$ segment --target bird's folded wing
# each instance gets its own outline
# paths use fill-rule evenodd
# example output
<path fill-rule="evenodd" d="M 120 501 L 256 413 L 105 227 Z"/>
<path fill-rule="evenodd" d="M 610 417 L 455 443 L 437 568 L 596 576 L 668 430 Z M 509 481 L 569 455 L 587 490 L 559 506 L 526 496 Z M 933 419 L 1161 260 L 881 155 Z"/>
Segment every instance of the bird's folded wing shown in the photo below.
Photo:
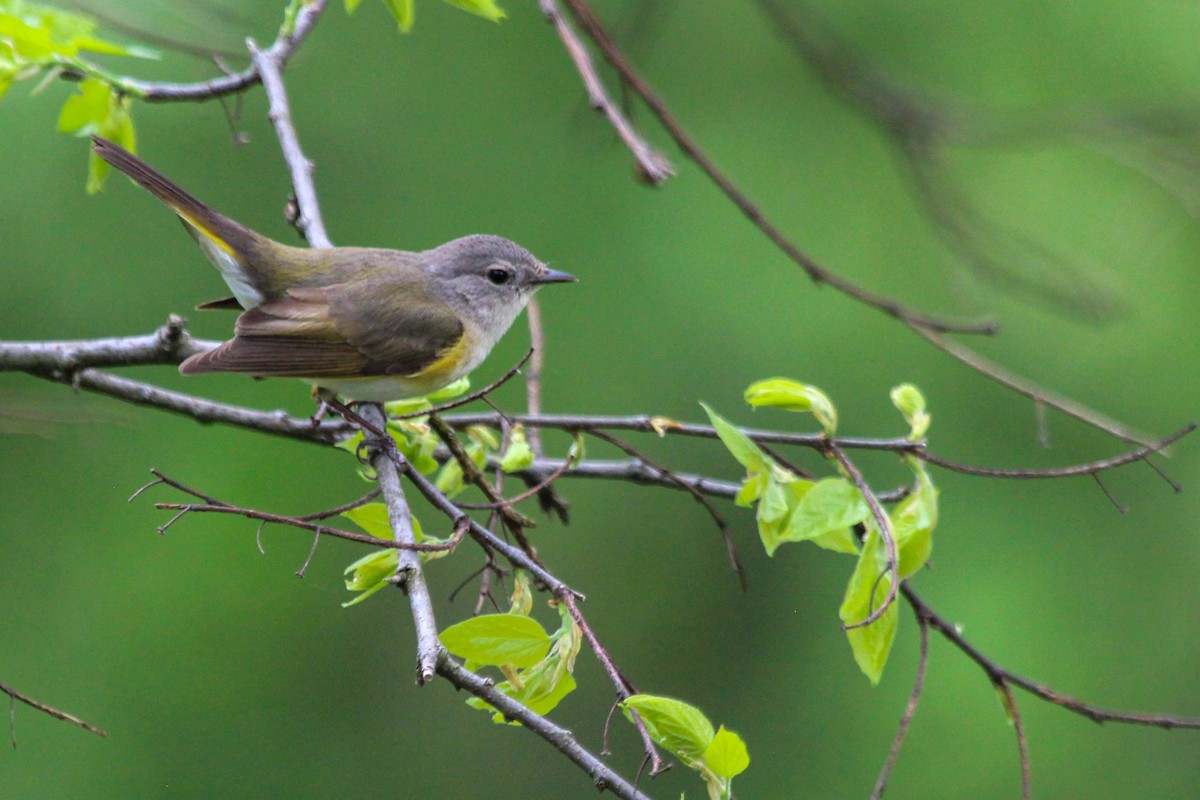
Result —
<path fill-rule="evenodd" d="M 225 371 L 268 377 L 324 378 L 387 375 L 414 375 L 426 369 L 459 344 L 464 330 L 451 308 L 409 287 L 368 285 L 292 289 L 284 296 L 249 309 L 238 318 L 233 339 L 209 351 L 188 358 L 179 368 L 185 374 Z"/>

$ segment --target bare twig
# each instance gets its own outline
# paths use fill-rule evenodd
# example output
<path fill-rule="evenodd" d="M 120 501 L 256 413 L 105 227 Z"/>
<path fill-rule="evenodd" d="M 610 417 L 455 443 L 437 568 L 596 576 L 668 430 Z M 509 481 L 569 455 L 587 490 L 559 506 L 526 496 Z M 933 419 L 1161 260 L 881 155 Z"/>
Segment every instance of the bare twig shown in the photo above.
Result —
<path fill-rule="evenodd" d="M 1005 701 L 1005 708 L 1015 732 L 1018 748 L 1020 764 L 1022 795 L 1023 800 L 1031 800 L 1031 772 L 1027 738 L 1018 706 L 1009 681 L 1001 680 L 996 684 L 996 688 L 1002 693 Z"/>
<path fill-rule="evenodd" d="M 566 604 L 572 618 L 578 626 L 616 689 L 619 700 L 625 700 L 637 692 L 636 688 L 620 670 L 596 637 L 580 610 L 573 594 L 565 594 L 557 599 Z M 632 717 L 642 739 L 646 757 L 651 765 L 650 776 L 656 775 L 668 768 L 661 758 L 644 722 L 635 710 L 630 709 Z"/>
<path fill-rule="evenodd" d="M 217 504 L 204 503 L 196 504 L 170 503 L 156 503 L 154 508 L 181 512 L 160 529 L 169 528 L 179 517 L 189 513 L 207 513 L 230 514 L 269 523 L 305 529 L 315 533 L 380 548 L 419 552 L 442 552 L 454 550 L 458 543 L 454 540 L 438 543 L 406 543 L 402 540 L 388 540 L 324 525 L 301 518 L 281 515 L 221 503 Z"/>
<path fill-rule="evenodd" d="M 609 791 L 623 800 L 650 800 L 647 796 L 579 744 L 570 731 L 533 712 L 515 700 L 496 689 L 492 681 L 467 670 L 449 657 L 444 657 L 437 664 L 438 673 L 455 686 L 489 703 L 508 719 L 517 721 L 548 742 L 581 768 L 589 775 L 597 789 Z"/>
<path fill-rule="evenodd" d="M 674 175 L 674 169 L 667 158 L 657 151 L 644 139 L 617 105 L 609 97 L 587 50 L 561 13 L 555 0 L 540 0 L 540 6 L 543 14 L 554 27 L 576 67 L 587 91 L 590 107 L 604 115 L 633 156 L 640 176 L 647 182 L 656 186 L 661 184 Z"/>
<path fill-rule="evenodd" d="M 693 497 L 708 513 L 717 527 L 723 539 L 731 566 L 738 579 L 743 591 L 747 590 L 747 581 L 744 568 L 724 519 L 706 497 L 704 493 L 693 484 L 676 475 L 673 471 L 664 468 L 624 441 L 603 431 L 590 430 L 591 435 L 611 444 L 658 473 L 678 487 L 690 493 Z"/>
<path fill-rule="evenodd" d="M 901 586 L 901 591 L 906 599 L 928 622 L 931 627 L 936 630 L 982 669 L 991 681 L 998 686 L 1003 682 L 1019 687 L 1041 699 L 1085 717 L 1097 723 L 1114 722 L 1170 729 L 1179 728 L 1200 730 L 1200 719 L 1167 715 L 1135 713 L 1105 710 L 1061 694 L 1047 686 L 1033 682 L 1014 673 L 1001 666 L 965 639 L 954 624 L 937 614 L 906 582 Z"/>
<path fill-rule="evenodd" d="M 496 380 L 484 387 L 467 395 L 430 408 L 408 413 L 389 416 L 389 420 L 404 420 L 436 414 L 471 403 L 479 399 L 484 399 L 490 394 L 520 372 L 524 364 L 533 356 L 535 351 L 531 348 L 510 370 Z M 501 415 L 497 414 L 498 420 Z"/>
<path fill-rule="evenodd" d="M 920 633 L 920 650 L 917 671 L 912 691 L 907 703 L 887 758 L 871 794 L 870 800 L 879 800 L 884 794 L 889 778 L 902 746 L 916 709 L 923 688 L 928 662 L 929 625 L 919 608 L 913 607 Z"/>
<path fill-rule="evenodd" d="M 882 507 L 879 500 L 866 482 L 861 473 L 853 463 L 837 445 L 829 443 L 827 449 L 841 465 L 865 499 L 875 520 L 877 529 L 884 544 L 888 559 L 885 571 L 891 578 L 884 601 L 859 622 L 843 625 L 843 631 L 870 625 L 880 618 L 895 601 L 900 583 L 898 549 L 889 517 Z M 875 590 L 873 588 L 870 597 L 874 603 Z"/>
<path fill-rule="evenodd" d="M 273 125 L 292 179 L 298 211 L 294 224 L 299 233 L 312 247 L 325 248 L 332 246 L 325 229 L 313 180 L 313 165 L 301 149 L 295 127 L 292 123 L 289 103 L 281 72 L 290 51 L 274 46 L 261 51 L 251 39 L 247 44 L 269 100 L 269 117 Z"/>
<path fill-rule="evenodd" d="M 431 600 L 418 555 L 412 549 L 416 544 L 411 514 L 400 483 L 400 472 L 415 473 L 400 456 L 391 437 L 386 434 L 386 420 L 382 407 L 375 404 L 364 404 L 358 408 L 363 418 L 384 432 L 382 436 L 364 431 L 365 440 L 374 453 L 371 462 L 387 507 L 389 520 L 394 533 L 396 544 L 404 546 L 399 554 L 398 583 L 409 598 L 417 634 L 418 674 L 417 682 L 422 685 L 433 677 L 440 662 L 449 657 L 440 643 Z"/>
<path fill-rule="evenodd" d="M 11 702 L 20 702 L 52 717 L 72 724 L 103 737 L 108 737 L 106 731 L 93 725 L 78 717 L 29 697 L 4 682 L 0 682 L 0 692 L 9 696 Z M 15 729 L 12 721 L 14 715 L 10 712 L 10 739 L 14 748 L 16 747 Z"/>
<path fill-rule="evenodd" d="M 992 321 L 959 321 L 944 319 L 915 312 L 892 298 L 872 291 L 851 282 L 823 266 L 793 243 L 763 213 L 712 161 L 686 131 L 648 83 L 634 68 L 585 0 L 563 0 L 576 20 L 608 61 L 632 90 L 652 111 L 680 148 L 763 234 L 806 273 L 816 283 L 829 285 L 855 300 L 911 325 L 942 332 L 986 334 L 995 333 L 996 327 Z"/>
<path fill-rule="evenodd" d="M 1143 445 L 1152 444 L 1156 437 L 1125 425 L 1070 398 L 1041 386 L 1032 381 L 1014 373 L 965 346 L 950 340 L 935 330 L 913 326 L 913 330 L 932 345 L 964 364 L 1006 387 L 1028 398 L 1038 406 L 1048 406 L 1122 440 Z"/>
<path fill-rule="evenodd" d="M 153 82 L 127 79 L 117 80 L 117 86 L 122 92 L 135 95 L 148 102 L 203 101 L 241 92 L 261 81 L 258 63 L 253 63 L 245 70 L 207 81 L 192 83 Z M 267 51 L 273 61 L 282 65 L 293 55 L 314 27 L 327 4 L 327 0 L 313 0 L 300 6 L 289 30 L 285 27 L 281 29 L 278 37 Z"/>

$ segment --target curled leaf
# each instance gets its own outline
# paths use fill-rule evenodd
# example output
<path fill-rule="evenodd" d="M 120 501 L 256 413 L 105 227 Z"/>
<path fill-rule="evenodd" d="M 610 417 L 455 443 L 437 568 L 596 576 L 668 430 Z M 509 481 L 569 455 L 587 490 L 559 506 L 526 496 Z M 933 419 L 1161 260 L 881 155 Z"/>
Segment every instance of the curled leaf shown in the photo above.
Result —
<path fill-rule="evenodd" d="M 837 425 L 837 414 L 836 409 L 828 397 L 816 387 L 783 378 L 775 378 L 755 382 L 745 390 L 745 401 L 753 407 L 768 406 L 791 411 L 812 413 L 824 429 L 826 435 L 831 436 L 835 433 Z"/>

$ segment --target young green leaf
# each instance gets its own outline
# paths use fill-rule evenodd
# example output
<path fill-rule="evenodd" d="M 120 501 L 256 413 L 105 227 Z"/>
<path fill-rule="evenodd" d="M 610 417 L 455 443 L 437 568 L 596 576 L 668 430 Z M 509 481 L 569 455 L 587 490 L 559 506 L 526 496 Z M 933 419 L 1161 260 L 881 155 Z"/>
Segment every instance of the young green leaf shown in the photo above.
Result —
<path fill-rule="evenodd" d="M 924 437 L 931 423 L 931 415 L 927 412 L 925 398 L 916 386 L 912 384 L 906 383 L 897 386 L 891 392 L 890 396 L 894 405 L 902 414 L 910 426 L 909 440 L 916 441 Z"/>
<path fill-rule="evenodd" d="M 699 403 L 710 418 L 719 438 L 736 460 L 740 463 L 751 473 L 763 471 L 767 464 L 767 459 L 761 449 L 740 430 L 715 412 L 704 402 Z"/>
<path fill-rule="evenodd" d="M 414 0 L 384 0 L 385 4 L 396 20 L 401 32 L 407 33 L 411 30 L 414 20 Z"/>
<path fill-rule="evenodd" d="M 750 760 L 747 748 L 741 737 L 721 725 L 703 754 L 703 760 L 706 767 L 718 776 L 726 780 L 731 779 L 742 772 L 749 766 Z"/>
<path fill-rule="evenodd" d="M 529 667 L 539 662 L 546 654 L 551 642 L 550 637 L 539 623 L 530 617 L 517 614 L 489 614 L 470 618 L 449 627 L 440 634 L 442 644 L 453 654 L 476 662 L 482 665 L 499 666 Z"/>
<path fill-rule="evenodd" d="M 914 459 L 908 459 L 917 476 L 917 486 L 911 494 L 897 505 L 890 515 L 898 551 L 900 577 L 904 579 L 918 571 L 929 560 L 932 550 L 932 533 L 938 522 L 938 492 L 921 463 Z"/>
<path fill-rule="evenodd" d="M 882 605 L 889 592 L 892 578 L 886 564 L 886 556 L 879 534 L 870 528 L 854 573 L 849 582 L 839 614 L 843 624 L 850 625 L 861 622 Z M 884 614 L 870 625 L 848 629 L 846 633 L 856 662 L 874 686 L 878 684 L 894 641 L 898 619 L 898 603 L 893 603 Z"/>
<path fill-rule="evenodd" d="M 356 597 L 341 604 L 344 608 L 358 604 L 389 584 L 387 580 L 397 573 L 398 565 L 398 550 L 388 549 L 372 553 L 357 560 L 346 568 L 345 574 L 351 576 L 345 580 L 347 590 L 361 592 Z"/>
<path fill-rule="evenodd" d="M 501 470 L 507 473 L 515 472 L 526 469 L 532 465 L 534 460 L 534 452 L 527 438 L 524 426 L 519 423 L 513 426 L 509 434 L 508 445 L 500 463 Z"/>
<path fill-rule="evenodd" d="M 810 540 L 827 549 L 854 554 L 859 552 L 850 528 L 863 521 L 870 515 L 870 510 L 860 491 L 844 478 L 826 478 L 813 485 L 799 500 L 781 536 L 781 541 L 799 541 Z"/>
<path fill-rule="evenodd" d="M 394 534 L 390 524 L 386 505 L 382 503 L 369 503 L 350 510 L 341 515 L 351 521 L 367 533 L 377 538 L 389 540 L 394 539 Z M 414 518 L 414 527 L 418 527 L 416 523 Z"/>
<path fill-rule="evenodd" d="M 448 3 L 461 9 L 490 20 L 494 22 L 498 22 L 506 17 L 506 13 L 501 9 L 495 0 L 444 0 Z"/>
<path fill-rule="evenodd" d="M 691 766 L 700 761 L 711 743 L 715 735 L 710 721 L 699 709 L 681 701 L 670 698 L 645 694 L 632 695 L 621 703 L 624 715 L 632 720 L 630 710 L 636 711 L 641 717 L 651 738 L 657 743 Z"/>
<path fill-rule="evenodd" d="M 789 517 L 796 506 L 813 486 L 813 482 L 799 478 L 790 472 L 772 463 L 769 470 L 765 473 L 765 488 L 759 501 L 757 517 L 759 535 L 768 556 L 772 556 L 779 545 L 786 541 L 785 534 Z"/>
<path fill-rule="evenodd" d="M 448 497 L 452 498 L 464 488 L 464 476 L 462 466 L 455 458 L 451 457 L 443 466 L 435 481 L 436 487 Z"/>
<path fill-rule="evenodd" d="M 816 387 L 781 378 L 775 378 L 755 382 L 745 390 L 745 401 L 754 407 L 767 406 L 791 411 L 812 413 L 824 429 L 826 435 L 831 436 L 835 433 L 837 425 L 837 414 L 836 409 L 828 397 Z"/>

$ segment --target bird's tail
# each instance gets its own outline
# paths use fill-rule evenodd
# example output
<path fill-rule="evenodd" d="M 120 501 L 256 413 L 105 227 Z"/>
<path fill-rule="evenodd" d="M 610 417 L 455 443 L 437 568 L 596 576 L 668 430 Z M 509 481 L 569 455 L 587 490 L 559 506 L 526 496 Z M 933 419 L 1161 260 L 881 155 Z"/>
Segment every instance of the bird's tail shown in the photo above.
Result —
<path fill-rule="evenodd" d="M 159 199 L 175 212 L 212 262 L 216 265 L 242 306 L 248 308 L 261 301 L 264 293 L 262 283 L 267 276 L 256 274 L 261 271 L 256 266 L 264 253 L 271 250 L 271 241 L 209 207 L 178 186 L 148 164 L 118 145 L 93 134 L 94 152 Z"/>

